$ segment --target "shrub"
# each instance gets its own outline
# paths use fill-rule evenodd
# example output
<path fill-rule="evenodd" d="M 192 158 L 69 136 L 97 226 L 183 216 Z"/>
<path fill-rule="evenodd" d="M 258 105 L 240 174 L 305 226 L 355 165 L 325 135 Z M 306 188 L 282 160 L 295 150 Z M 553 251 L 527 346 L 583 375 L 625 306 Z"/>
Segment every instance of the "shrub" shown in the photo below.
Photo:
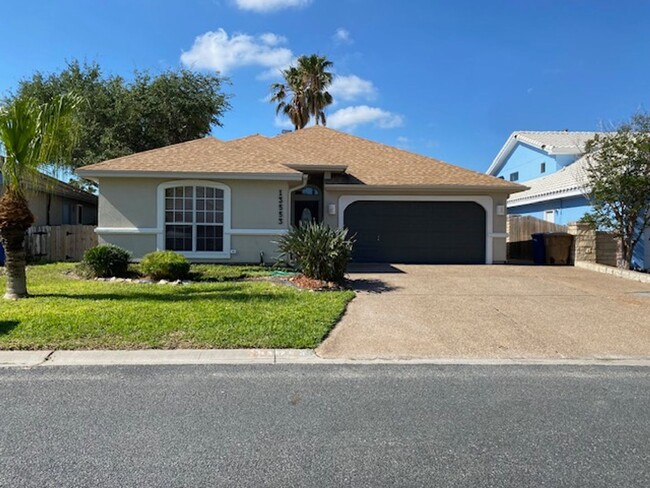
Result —
<path fill-rule="evenodd" d="M 288 258 L 295 262 L 302 273 L 307 277 L 324 281 L 340 282 L 343 278 L 350 258 L 355 238 L 348 238 L 348 229 L 333 229 L 323 223 L 308 223 L 292 229 L 280 239 L 278 243 L 282 258 Z"/>
<path fill-rule="evenodd" d="M 176 280 L 185 278 L 189 274 L 190 264 L 186 257 L 180 254 L 170 251 L 155 251 L 144 256 L 140 264 L 141 271 L 153 279 L 160 280 L 158 279 Z"/>
<path fill-rule="evenodd" d="M 131 258 L 131 253 L 120 247 L 110 244 L 103 244 L 87 249 L 83 256 L 81 268 L 86 275 L 94 277 L 121 277 L 127 274 L 129 262 Z"/>

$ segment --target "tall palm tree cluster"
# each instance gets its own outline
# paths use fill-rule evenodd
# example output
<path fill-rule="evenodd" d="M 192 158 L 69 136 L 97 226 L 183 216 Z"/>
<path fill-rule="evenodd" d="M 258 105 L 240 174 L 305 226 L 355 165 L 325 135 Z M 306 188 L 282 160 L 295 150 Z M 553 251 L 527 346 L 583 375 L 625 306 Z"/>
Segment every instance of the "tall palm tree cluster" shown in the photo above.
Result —
<path fill-rule="evenodd" d="M 43 179 L 39 177 L 39 168 L 69 164 L 72 152 L 77 140 L 78 130 L 77 109 L 82 102 L 81 98 L 72 94 L 54 97 L 51 102 L 42 104 L 30 97 L 17 98 L 7 105 L 0 107 L 0 167 L 4 192 L 0 200 L 0 237 L 6 256 L 5 265 L 7 280 L 5 298 L 15 299 L 27 297 L 26 277 L 25 273 L 26 261 L 24 244 L 25 232 L 34 222 L 34 217 L 28 206 L 25 194 L 28 187 L 34 183 L 43 184 Z"/>
<path fill-rule="evenodd" d="M 280 83 L 274 83 L 271 87 L 272 94 L 270 99 L 271 103 L 276 103 L 276 114 L 282 113 L 288 117 L 296 130 L 304 128 L 313 116 L 317 125 L 326 125 L 325 108 L 332 103 L 333 99 L 327 89 L 332 83 L 333 75 L 330 69 L 333 63 L 322 56 L 314 54 L 307 56 L 300 56 L 297 60 L 297 64 L 282 71 L 284 82 Z"/>

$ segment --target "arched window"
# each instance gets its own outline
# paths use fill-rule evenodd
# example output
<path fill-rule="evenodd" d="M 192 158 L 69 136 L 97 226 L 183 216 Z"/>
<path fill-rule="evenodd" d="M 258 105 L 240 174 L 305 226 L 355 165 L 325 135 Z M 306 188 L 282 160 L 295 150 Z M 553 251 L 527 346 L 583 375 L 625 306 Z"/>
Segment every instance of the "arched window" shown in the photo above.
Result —
<path fill-rule="evenodd" d="M 164 212 L 162 217 L 164 249 L 187 253 L 217 253 L 230 252 L 224 244 L 226 236 L 229 205 L 229 193 L 224 185 L 213 183 L 197 183 L 187 182 L 170 183 L 161 185 Z"/>

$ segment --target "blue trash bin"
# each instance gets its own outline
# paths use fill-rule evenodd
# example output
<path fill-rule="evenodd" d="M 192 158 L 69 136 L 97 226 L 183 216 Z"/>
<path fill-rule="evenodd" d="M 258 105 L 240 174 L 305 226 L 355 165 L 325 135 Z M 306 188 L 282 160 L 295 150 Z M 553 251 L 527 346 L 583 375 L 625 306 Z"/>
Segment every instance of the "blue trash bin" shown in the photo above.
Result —
<path fill-rule="evenodd" d="M 4 266 L 5 262 L 5 254 L 4 249 L 1 243 L 0 244 L 0 266 Z"/>
<path fill-rule="evenodd" d="M 531 235 L 533 243 L 533 261 L 535 265 L 544 265 L 546 261 L 546 255 L 545 244 L 544 233 L 535 233 Z"/>

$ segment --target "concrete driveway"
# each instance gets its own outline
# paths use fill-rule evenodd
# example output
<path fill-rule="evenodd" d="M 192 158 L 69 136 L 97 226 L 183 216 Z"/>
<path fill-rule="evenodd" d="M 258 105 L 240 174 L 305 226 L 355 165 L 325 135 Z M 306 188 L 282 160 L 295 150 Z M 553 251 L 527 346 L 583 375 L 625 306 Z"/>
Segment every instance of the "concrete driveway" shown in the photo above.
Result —
<path fill-rule="evenodd" d="M 650 285 L 571 267 L 496 266 L 465 266 L 377 265 L 352 268 L 350 275 L 358 295 L 350 304 L 344 317 L 316 352 L 324 358 L 423 358 L 427 357 L 472 358 L 589 358 L 650 357 Z"/>

